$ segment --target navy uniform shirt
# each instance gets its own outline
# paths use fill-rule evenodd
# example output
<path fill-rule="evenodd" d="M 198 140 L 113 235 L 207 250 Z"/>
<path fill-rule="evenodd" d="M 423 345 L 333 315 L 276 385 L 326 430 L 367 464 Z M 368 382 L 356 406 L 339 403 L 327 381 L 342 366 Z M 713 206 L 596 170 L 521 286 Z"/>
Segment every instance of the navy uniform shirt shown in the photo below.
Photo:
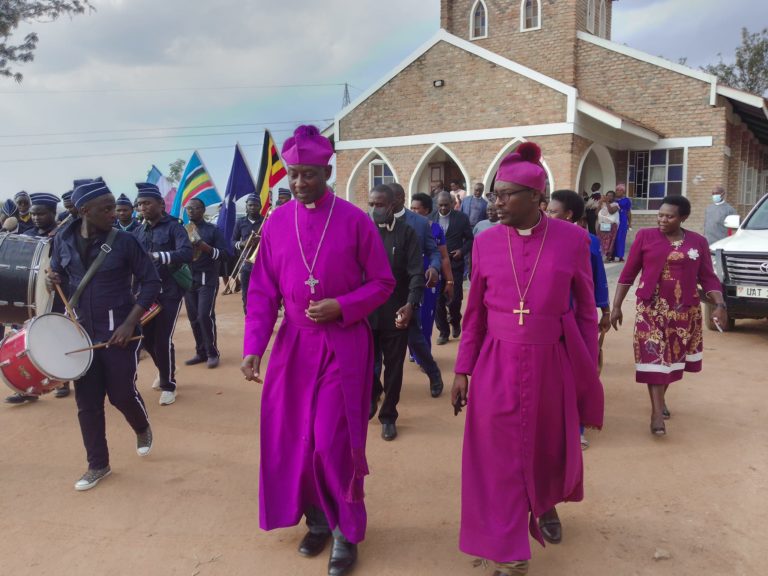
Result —
<path fill-rule="evenodd" d="M 137 240 L 130 234 L 118 231 L 109 253 L 82 293 L 75 311 L 79 321 L 94 342 L 107 341 L 113 333 L 127 318 L 136 303 L 147 310 L 154 303 L 160 290 L 160 280 L 151 259 Z M 96 258 L 107 237 L 106 231 L 92 239 L 78 239 L 83 221 L 79 218 L 60 230 L 56 237 L 51 264 L 51 269 L 62 276 L 62 284 L 70 294 L 74 293 L 89 267 Z M 132 293 L 132 280 L 134 276 L 141 287 L 137 297 Z M 80 251 L 79 243 L 83 243 L 84 261 Z"/>
<path fill-rule="evenodd" d="M 132 218 L 131 223 L 127 226 L 123 226 L 117 219 L 112 227 L 116 228 L 116 229 L 131 233 L 138 228 L 141 224 L 137 220 Z"/>
<path fill-rule="evenodd" d="M 21 235 L 33 237 L 39 237 L 46 238 L 54 236 L 57 230 L 57 226 L 55 224 L 46 230 L 41 230 L 34 226 L 31 228 L 21 233 Z"/>
<path fill-rule="evenodd" d="M 247 216 L 239 218 L 236 222 L 232 240 L 235 248 L 239 250 L 243 249 L 248 239 L 253 232 L 259 232 L 261 228 L 264 217 L 258 214 L 256 220 L 252 222 Z M 243 266 L 243 270 L 251 270 L 253 265 L 250 262 L 246 261 Z"/>
<path fill-rule="evenodd" d="M 192 262 L 191 267 L 193 274 L 193 281 L 197 284 L 204 285 L 218 282 L 219 269 L 220 263 L 228 258 L 227 245 L 221 232 L 214 224 L 203 221 L 196 225 L 197 232 L 203 242 L 209 245 L 212 249 L 211 255 L 195 249 L 195 257 Z"/>
<path fill-rule="evenodd" d="M 153 226 L 146 222 L 135 229 L 133 234 L 144 248 L 150 255 L 157 254 L 157 258 L 153 259 L 162 283 L 161 295 L 171 298 L 183 298 L 183 291 L 173 278 L 172 273 L 185 263 L 191 263 L 193 255 L 193 249 L 185 228 L 177 220 L 166 214 Z"/>
<path fill-rule="evenodd" d="M 36 228 L 32 220 L 31 215 L 27 214 L 27 221 L 23 220 L 19 214 L 17 217 L 18 223 L 17 234 L 24 234 L 30 230 L 35 231 Z M 34 236 L 37 234 L 31 234 Z"/>

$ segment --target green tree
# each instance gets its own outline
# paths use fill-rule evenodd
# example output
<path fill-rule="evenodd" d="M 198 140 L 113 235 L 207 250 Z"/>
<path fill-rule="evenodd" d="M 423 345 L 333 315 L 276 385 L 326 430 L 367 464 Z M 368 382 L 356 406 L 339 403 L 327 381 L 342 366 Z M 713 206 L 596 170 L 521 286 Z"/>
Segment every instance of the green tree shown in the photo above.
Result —
<path fill-rule="evenodd" d="M 0 0 L 0 76 L 13 78 L 17 82 L 21 82 L 23 78 L 22 74 L 13 69 L 12 64 L 31 62 L 34 58 L 34 53 L 39 39 L 36 32 L 28 33 L 20 43 L 12 43 L 11 37 L 20 24 L 24 22 L 35 22 L 52 21 L 63 15 L 71 16 L 95 9 L 89 0 Z"/>
<path fill-rule="evenodd" d="M 718 54 L 719 63 L 702 67 L 703 71 L 714 75 L 723 83 L 734 88 L 741 89 L 754 94 L 762 95 L 768 92 L 768 27 L 759 32 L 750 33 L 746 28 L 742 28 L 742 43 L 736 50 L 734 62 L 729 64 L 723 60 L 722 54 Z"/>
<path fill-rule="evenodd" d="M 166 175 L 167 180 L 173 184 L 178 184 L 182 178 L 184 170 L 186 165 L 186 161 L 180 158 L 169 164 L 169 172 L 167 176 Z"/>

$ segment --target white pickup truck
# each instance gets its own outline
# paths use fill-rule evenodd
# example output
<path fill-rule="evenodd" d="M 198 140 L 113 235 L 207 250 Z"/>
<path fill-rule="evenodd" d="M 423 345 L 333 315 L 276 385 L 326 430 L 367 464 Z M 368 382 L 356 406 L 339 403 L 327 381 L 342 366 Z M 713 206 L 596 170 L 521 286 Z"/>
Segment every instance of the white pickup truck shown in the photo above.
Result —
<path fill-rule="evenodd" d="M 743 221 L 736 215 L 726 217 L 724 224 L 728 228 L 737 230 L 733 235 L 712 244 L 710 250 L 716 272 L 722 283 L 728 314 L 728 323 L 723 329 L 734 329 L 736 319 L 768 317 L 768 195 L 764 195 L 758 202 Z M 708 321 L 710 330 L 716 330 L 715 326 Z M 711 310 L 707 309 L 706 318 L 711 317 Z"/>

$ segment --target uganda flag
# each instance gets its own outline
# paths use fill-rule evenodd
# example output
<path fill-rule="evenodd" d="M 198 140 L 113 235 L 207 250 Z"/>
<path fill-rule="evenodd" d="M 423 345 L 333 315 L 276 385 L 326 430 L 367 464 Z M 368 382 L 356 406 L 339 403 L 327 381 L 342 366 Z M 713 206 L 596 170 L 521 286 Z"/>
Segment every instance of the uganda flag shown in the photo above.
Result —
<path fill-rule="evenodd" d="M 268 212 L 272 201 L 270 192 L 287 174 L 286 170 L 273 139 L 269 131 L 265 130 L 264 141 L 261 162 L 256 189 L 258 196 L 259 194 L 261 205 L 261 213 L 264 217 Z"/>
<path fill-rule="evenodd" d="M 198 198 L 206 207 L 221 202 L 221 198 L 198 152 L 195 151 L 187 164 L 183 175 L 179 183 L 170 214 L 176 218 L 182 218 L 184 222 L 188 222 L 188 217 L 184 209 L 191 198 Z"/>

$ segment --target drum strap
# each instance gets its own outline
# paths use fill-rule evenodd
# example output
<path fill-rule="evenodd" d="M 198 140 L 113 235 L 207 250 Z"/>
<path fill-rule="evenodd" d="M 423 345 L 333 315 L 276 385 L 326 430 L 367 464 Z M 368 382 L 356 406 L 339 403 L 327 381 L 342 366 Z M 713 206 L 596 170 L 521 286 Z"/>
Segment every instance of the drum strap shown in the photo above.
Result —
<path fill-rule="evenodd" d="M 103 263 L 107 256 L 112 251 L 111 247 L 117 234 L 117 229 L 112 228 L 108 234 L 104 244 L 101 245 L 99 253 L 80 282 L 75 292 L 70 299 L 69 303 L 72 308 L 76 307 L 85 288 L 91 280 Z"/>

